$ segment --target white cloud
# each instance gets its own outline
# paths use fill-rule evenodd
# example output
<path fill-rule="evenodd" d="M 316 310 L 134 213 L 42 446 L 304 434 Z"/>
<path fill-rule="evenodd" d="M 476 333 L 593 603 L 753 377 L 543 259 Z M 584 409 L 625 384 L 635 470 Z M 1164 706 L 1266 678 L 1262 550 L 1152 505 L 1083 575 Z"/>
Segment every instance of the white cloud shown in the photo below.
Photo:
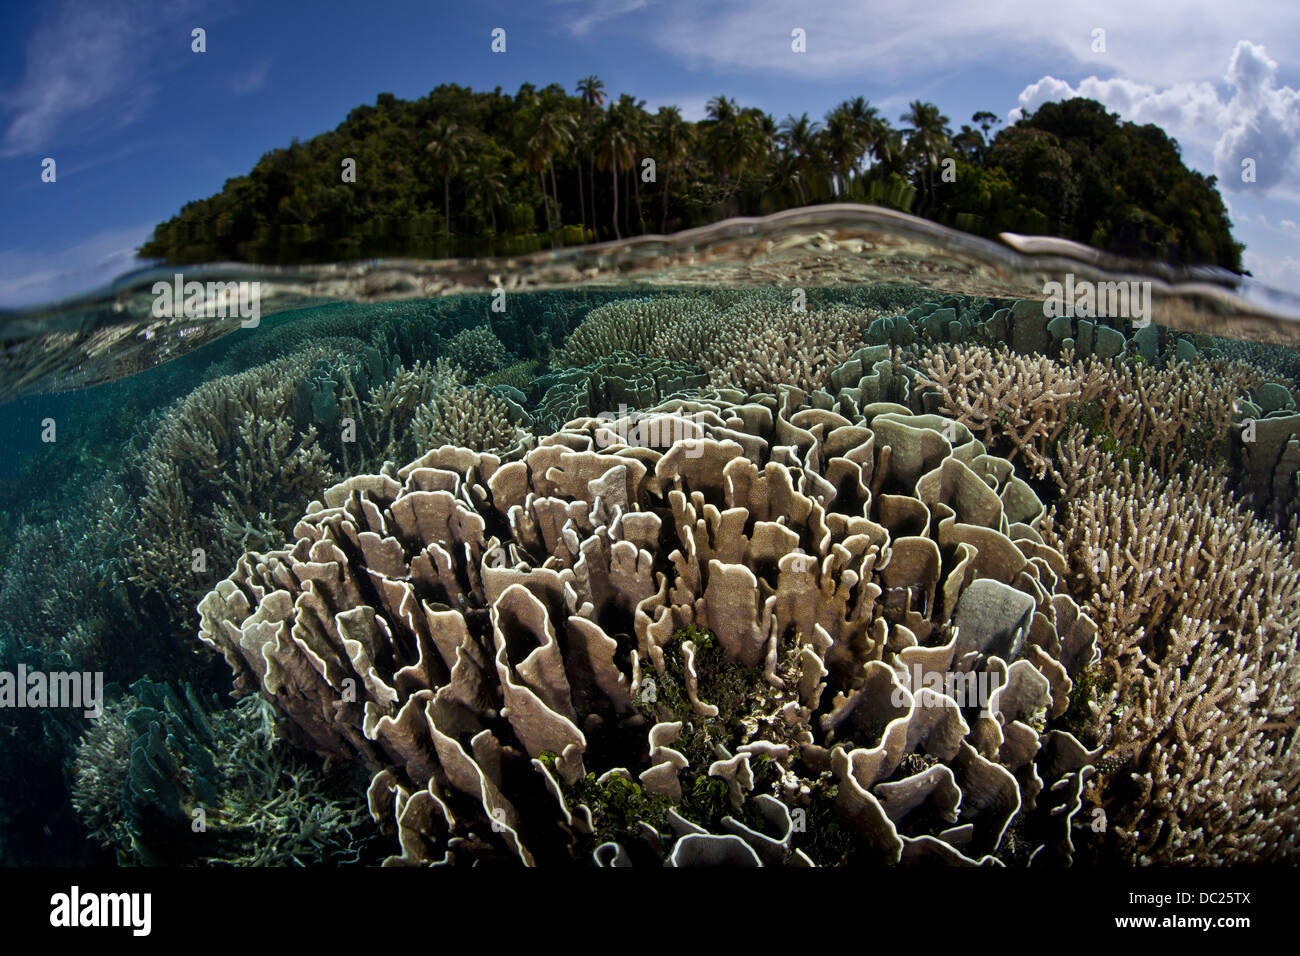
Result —
<path fill-rule="evenodd" d="M 1273 288 L 1300 295 L 1300 259 L 1292 256 L 1271 256 L 1252 252 L 1248 249 L 1243 257 L 1243 264 L 1253 275 L 1256 280 Z"/>
<path fill-rule="evenodd" d="M 848 0 L 832 4 L 793 5 L 786 0 L 661 0 L 636 21 L 663 51 L 692 65 L 736 72 L 830 78 L 908 78 L 992 65 L 1038 71 L 1053 63 L 1061 73 L 1082 69 L 1126 76 L 1141 82 L 1163 84 L 1217 79 L 1225 37 L 1249 35 L 1267 39 L 1284 60 L 1300 59 L 1300 31 L 1296 30 L 1293 0 L 1267 0 L 1251 3 L 1247 14 L 1241 6 L 1206 0 L 1172 0 L 1144 5 L 1127 0 L 1096 0 L 1089 4 L 1045 4 L 1038 0 L 997 0 L 991 3 L 971 3 L 967 0 L 935 0 L 920 7 L 912 0 Z M 644 5 L 638 0 L 597 0 L 583 4 L 587 13 L 577 21 L 602 22 Z M 789 34 L 797 26 L 807 31 L 807 53 L 792 53 Z M 1107 52 L 1092 51 L 1092 30 L 1106 29 Z"/>
<path fill-rule="evenodd" d="M 0 106 L 8 116 L 0 146 L 0 155 L 8 157 L 48 150 L 61 142 L 62 131 L 75 121 L 77 139 L 84 142 L 88 129 L 99 126 L 120 126 L 138 117 L 152 98 L 153 88 L 143 79 L 150 69 L 151 37 L 156 37 L 162 25 L 158 8 L 141 0 L 115 0 L 94 4 L 65 0 L 32 34 L 26 46 L 25 69 L 16 89 L 0 93 Z M 189 2 L 168 5 L 166 22 L 186 13 Z"/>
<path fill-rule="evenodd" d="M 255 92 L 264 86 L 270 66 L 269 62 L 264 61 L 255 65 L 243 73 L 235 76 L 231 79 L 230 86 L 233 93 L 238 96 L 242 96 Z"/>
<path fill-rule="evenodd" d="M 583 36 L 590 32 L 592 27 L 601 23 L 644 8 L 648 5 L 649 0 L 587 0 L 577 3 L 572 0 L 558 0 L 569 6 L 581 6 L 586 10 L 567 22 L 567 28 L 574 36 Z"/>
<path fill-rule="evenodd" d="M 1290 180 L 1300 167 L 1300 91 L 1277 84 L 1277 63 L 1268 57 L 1263 47 L 1241 41 L 1233 52 L 1225 79 L 1236 91 L 1225 112 L 1225 131 L 1215 146 L 1215 169 L 1226 189 L 1245 190 L 1255 185 L 1264 190 L 1285 180 Z M 1242 163 L 1251 158 L 1255 163 L 1256 183 L 1243 183 L 1241 179 Z"/>
<path fill-rule="evenodd" d="M 1073 85 L 1049 75 L 1026 87 L 1019 96 L 1019 107 L 1008 114 L 1011 121 L 1047 102 L 1082 96 L 1095 99 L 1127 120 L 1139 123 L 1155 123 L 1180 140 L 1213 151 L 1214 170 L 1224 188 L 1244 192 L 1264 192 L 1295 177 L 1300 168 L 1300 91 L 1277 84 L 1277 65 L 1261 46 L 1242 40 L 1232 51 L 1224 81 L 1230 89 L 1226 101 L 1212 82 L 1188 81 L 1163 88 L 1122 78 L 1103 79 L 1092 75 Z M 1248 157 L 1255 160 L 1256 182 L 1242 182 L 1242 160 Z"/>
<path fill-rule="evenodd" d="M 72 247 L 52 252 L 17 249 L 0 250 L 0 306 L 13 307 L 43 302 L 89 290 L 113 280 L 124 272 L 145 264 L 135 258 L 135 250 L 152 235 L 153 223 L 103 231 Z"/>

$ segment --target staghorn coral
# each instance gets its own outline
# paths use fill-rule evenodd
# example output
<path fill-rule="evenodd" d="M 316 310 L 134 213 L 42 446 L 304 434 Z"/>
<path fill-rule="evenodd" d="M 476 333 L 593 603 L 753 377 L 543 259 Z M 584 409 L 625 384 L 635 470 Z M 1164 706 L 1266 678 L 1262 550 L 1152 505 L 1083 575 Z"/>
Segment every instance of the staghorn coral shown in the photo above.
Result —
<path fill-rule="evenodd" d="M 1054 463 L 1054 446 L 1067 427 L 1077 420 L 1086 424 L 1093 438 L 1114 450 L 1150 463 L 1160 474 L 1171 475 L 1197 459 L 1226 469 L 1230 430 L 1247 377 L 1236 365 L 1190 361 L 1165 369 L 1111 359 L 1075 361 L 1067 351 L 1061 359 L 1019 355 L 1008 350 L 975 346 L 937 350 L 918 359 L 918 390 L 939 390 L 933 408 L 958 420 L 988 440 L 1006 441 L 1009 460 L 1023 459 L 1034 478 L 1051 478 L 1061 485 L 1065 482 Z"/>
<path fill-rule="evenodd" d="M 648 408 L 672 396 L 701 388 L 708 384 L 708 378 L 697 365 L 664 359 L 656 359 L 624 352 L 616 352 L 602 361 L 585 367 L 564 369 L 542 377 L 537 383 L 544 391 L 535 411 L 536 422 L 542 429 L 553 430 L 576 418 Z"/>
<path fill-rule="evenodd" d="M 368 391 L 364 398 L 353 392 L 342 399 L 341 405 L 347 415 L 356 422 L 355 451 L 344 449 L 345 466 L 350 471 L 357 467 L 376 468 L 386 461 L 407 460 L 417 446 L 410 426 L 419 410 L 427 408 L 448 390 L 461 385 L 464 379 L 463 371 L 443 358 L 432 362 L 417 361 L 410 366 L 399 366 L 391 378 Z"/>
<path fill-rule="evenodd" d="M 122 798 L 127 782 L 134 735 L 125 720 L 135 701 L 128 698 L 108 703 L 101 715 L 79 741 L 74 751 L 70 769 L 72 782 L 71 801 L 75 811 L 92 838 L 106 848 L 128 848 L 132 846 L 131 830 L 122 808 Z"/>
<path fill-rule="evenodd" d="M 510 355 L 488 324 L 460 331 L 448 341 L 444 350 L 444 356 L 448 362 L 461 368 L 468 379 L 476 379 L 505 367 L 510 361 Z"/>
<path fill-rule="evenodd" d="M 1198 465 L 1165 481 L 1146 465 L 1134 465 L 1085 442 L 1077 429 L 1062 444 L 1061 462 L 1067 490 L 1043 539 L 1069 558 L 1071 588 L 1099 627 L 1101 662 L 1091 681 L 1097 689 L 1084 725 L 1104 751 L 1100 774 L 1088 786 L 1087 801 L 1107 814 L 1108 853 L 1128 864 L 1236 864 L 1300 860 L 1300 811 L 1293 796 L 1300 791 L 1300 742 L 1297 738 L 1296 695 L 1300 677 L 1295 635 L 1300 628 L 1300 563 L 1291 544 L 1232 500 L 1224 478 Z"/>
<path fill-rule="evenodd" d="M 124 554 L 128 577 L 146 593 L 154 592 L 191 606 L 210 587 L 207 568 L 227 567 L 249 546 L 268 546 L 283 536 L 302 497 L 316 494 L 334 478 L 326 452 L 317 446 L 314 426 L 301 433 L 294 424 L 296 383 L 328 352 L 310 349 L 248 371 L 208 381 L 164 411 L 152 429 L 142 429 L 143 442 L 128 451 L 124 483 L 129 497 L 136 499 Z"/>
<path fill-rule="evenodd" d="M 758 391 L 788 384 L 809 391 L 826 385 L 830 371 L 845 361 L 861 342 L 864 333 L 876 313 L 835 305 L 794 312 L 790 295 L 781 289 L 766 296 L 750 293 L 722 308 L 715 301 L 730 301 L 720 297 L 683 296 L 622 300 L 592 310 L 554 358 L 558 368 L 595 364 L 623 352 L 702 365 L 715 387 Z"/>
<path fill-rule="evenodd" d="M 1060 478 L 1052 462 L 1052 448 L 1059 434 L 1068 425 L 1072 407 L 1095 399 L 1101 394 L 1105 373 L 1099 362 L 1057 362 L 1043 355 L 1024 356 L 1003 348 L 993 350 L 979 346 L 960 348 L 947 347 L 923 355 L 918 362 L 918 389 L 938 389 L 943 397 L 937 409 L 987 439 L 998 438 L 1009 443 L 1008 460 L 1021 459 L 1034 478 Z"/>
<path fill-rule="evenodd" d="M 552 358 L 555 367 L 566 368 L 597 363 L 619 352 L 662 357 L 656 350 L 656 344 L 663 337 L 671 337 L 675 328 L 687 318 L 714 311 L 710 301 L 702 296 L 672 296 L 616 300 L 592 309 Z"/>
<path fill-rule="evenodd" d="M 416 410 L 411 422 L 410 433 L 416 446 L 426 448 L 448 445 L 464 445 L 498 453 L 506 457 L 517 457 L 531 441 L 531 437 L 520 425 L 522 409 L 512 406 L 504 399 L 486 388 L 452 385 L 444 390 L 432 401 Z"/>
<path fill-rule="evenodd" d="M 72 804 L 93 840 L 137 864 L 268 865 L 356 862 L 375 832 L 361 800 L 348 792 L 347 780 L 323 774 L 277 740 L 270 709 L 262 699 L 251 696 L 229 711 L 205 706 L 188 686 L 179 694 L 166 685 L 140 679 L 123 697 L 109 704 L 76 745 L 70 767 Z"/>
<path fill-rule="evenodd" d="M 200 606 L 203 641 L 223 652 L 241 694 L 261 689 L 285 717 L 296 740 L 326 755 L 362 759 L 377 771 L 370 788 L 371 812 L 397 829 L 403 853 L 388 862 L 640 863 L 987 862 L 997 852 L 1012 860 L 1070 858 L 1070 825 L 1093 757 L 1067 731 L 1035 729 L 1066 712 L 1074 675 L 1092 658 L 1093 626 L 1057 585 L 1066 563 L 1034 531 L 1043 507 L 1006 461 L 990 457 L 966 429 L 895 406 L 873 405 L 854 423 L 785 389 L 778 396 L 722 392 L 697 400 L 675 400 L 635 420 L 576 420 L 515 462 L 463 448 L 438 448 L 401 469 L 347 479 L 308 507 L 291 548 L 246 555 Z M 986 708 L 964 708 L 922 678 L 947 672 L 997 681 Z"/>
<path fill-rule="evenodd" d="M 113 648 L 114 654 L 104 654 L 115 624 L 138 625 L 134 611 L 117 586 L 123 574 L 119 551 L 126 537 L 125 510 L 114 500 L 122 494 L 111 476 L 89 486 L 85 495 L 69 502 L 61 518 L 43 523 L 22 522 L 14 533 L 0 577 L 0 650 L 11 644 L 33 650 L 47 669 L 93 669 L 114 671 L 135 665 L 157 653 L 158 647 Z"/>

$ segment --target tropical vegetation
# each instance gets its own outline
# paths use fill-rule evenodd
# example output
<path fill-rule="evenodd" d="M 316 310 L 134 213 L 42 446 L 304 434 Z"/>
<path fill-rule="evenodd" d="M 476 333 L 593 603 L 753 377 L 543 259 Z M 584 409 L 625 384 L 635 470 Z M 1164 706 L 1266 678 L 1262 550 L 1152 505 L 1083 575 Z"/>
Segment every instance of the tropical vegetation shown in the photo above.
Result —
<path fill-rule="evenodd" d="M 709 101 L 704 119 L 689 122 L 675 106 L 650 111 L 633 94 L 610 95 L 598 77 L 586 76 L 570 95 L 560 86 L 523 85 L 514 95 L 443 85 L 414 102 L 381 93 L 374 105 L 356 107 L 335 130 L 266 154 L 249 174 L 228 180 L 220 194 L 193 202 L 158 227 L 140 254 L 174 263 L 226 260 L 287 264 L 364 258 L 504 254 L 695 227 L 736 215 L 759 215 L 797 206 L 831 202 L 866 202 L 899 209 L 986 237 L 1006 231 L 1062 236 L 1108 251 L 1241 270 L 1241 253 L 1214 178 L 1185 168 L 1177 143 L 1156 126 L 1128 123 L 1087 98 L 1047 104 L 1003 129 L 995 114 L 981 110 L 957 130 L 935 104 L 915 100 L 894 124 L 863 97 L 848 99 L 817 120 L 806 113 L 781 120 L 722 95 Z M 354 182 L 343 174 L 349 158 L 355 166 Z"/>

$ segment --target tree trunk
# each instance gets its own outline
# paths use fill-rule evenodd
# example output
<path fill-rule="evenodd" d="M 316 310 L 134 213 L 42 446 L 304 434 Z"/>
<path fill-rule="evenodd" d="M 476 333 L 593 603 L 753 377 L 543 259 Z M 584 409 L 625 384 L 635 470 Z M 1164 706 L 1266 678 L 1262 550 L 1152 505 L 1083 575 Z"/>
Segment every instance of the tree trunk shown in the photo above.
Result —
<path fill-rule="evenodd" d="M 596 186 L 595 167 L 594 150 L 589 153 L 589 170 L 588 185 L 590 192 L 592 215 L 593 232 L 598 241 L 597 210 L 595 192 Z"/>
<path fill-rule="evenodd" d="M 617 155 L 613 155 L 611 163 L 611 177 L 613 189 L 613 212 L 612 221 L 616 239 L 621 239 L 621 233 L 619 229 L 618 218 L 619 207 L 618 200 L 618 168 Z"/>
<path fill-rule="evenodd" d="M 543 199 L 547 228 L 548 237 L 552 236 L 552 232 L 550 205 L 547 195 L 545 177 L 542 169 L 540 167 L 538 171 L 540 185 L 542 186 Z"/>
<path fill-rule="evenodd" d="M 666 167 L 665 172 L 665 178 L 663 186 L 662 205 L 661 233 L 666 234 L 667 228 L 669 201 L 670 172 Z"/>
<path fill-rule="evenodd" d="M 561 208 L 558 199 L 558 188 L 554 171 L 553 160 L 548 158 L 548 165 L 550 169 L 552 192 L 555 200 L 557 217 L 559 221 L 561 232 L 563 227 L 563 217 Z M 561 244 L 564 243 L 561 236 Z M 554 249 L 554 242 L 552 246 Z"/>
<path fill-rule="evenodd" d="M 638 218 L 638 227 L 635 234 L 644 234 L 645 230 L 645 224 L 639 189 L 639 184 L 641 176 L 641 170 L 634 162 L 632 173 L 637 214 Z M 628 233 L 633 234 L 632 229 Z"/>
<path fill-rule="evenodd" d="M 580 159 L 575 164 L 578 177 L 578 190 L 580 201 L 580 212 L 583 242 L 586 242 L 585 228 L 586 224 L 586 199 L 585 199 L 583 178 L 581 175 L 581 168 Z"/>

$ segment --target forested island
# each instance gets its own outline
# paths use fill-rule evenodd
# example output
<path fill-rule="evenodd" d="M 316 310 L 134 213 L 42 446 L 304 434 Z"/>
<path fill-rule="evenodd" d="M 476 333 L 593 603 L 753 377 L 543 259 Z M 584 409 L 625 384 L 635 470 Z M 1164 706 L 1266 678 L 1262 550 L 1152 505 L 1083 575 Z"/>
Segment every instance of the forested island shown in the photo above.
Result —
<path fill-rule="evenodd" d="M 1127 123 L 1094 100 L 1079 98 L 1043 106 L 1008 127 L 984 110 L 955 132 L 937 105 L 915 100 L 894 125 L 863 97 L 849 98 L 817 121 L 806 114 L 781 120 L 722 95 L 708 102 L 706 119 L 691 123 L 672 105 L 650 112 L 630 93 L 611 98 L 597 77 L 587 76 L 569 93 L 557 83 L 541 89 L 526 83 L 513 95 L 444 84 L 414 102 L 382 92 L 373 106 L 357 106 L 335 130 L 267 153 L 247 175 L 229 179 L 219 194 L 189 203 L 140 249 L 140 255 L 174 264 L 215 261 L 291 264 L 383 257 L 429 258 L 519 254 L 549 247 L 675 231 L 739 215 L 757 215 L 826 202 L 864 202 L 894 208 L 989 238 L 1003 231 L 1059 236 L 1119 254 L 1241 270 L 1242 245 L 1236 242 L 1215 178 L 1185 168 L 1178 144 L 1157 126 Z"/>

